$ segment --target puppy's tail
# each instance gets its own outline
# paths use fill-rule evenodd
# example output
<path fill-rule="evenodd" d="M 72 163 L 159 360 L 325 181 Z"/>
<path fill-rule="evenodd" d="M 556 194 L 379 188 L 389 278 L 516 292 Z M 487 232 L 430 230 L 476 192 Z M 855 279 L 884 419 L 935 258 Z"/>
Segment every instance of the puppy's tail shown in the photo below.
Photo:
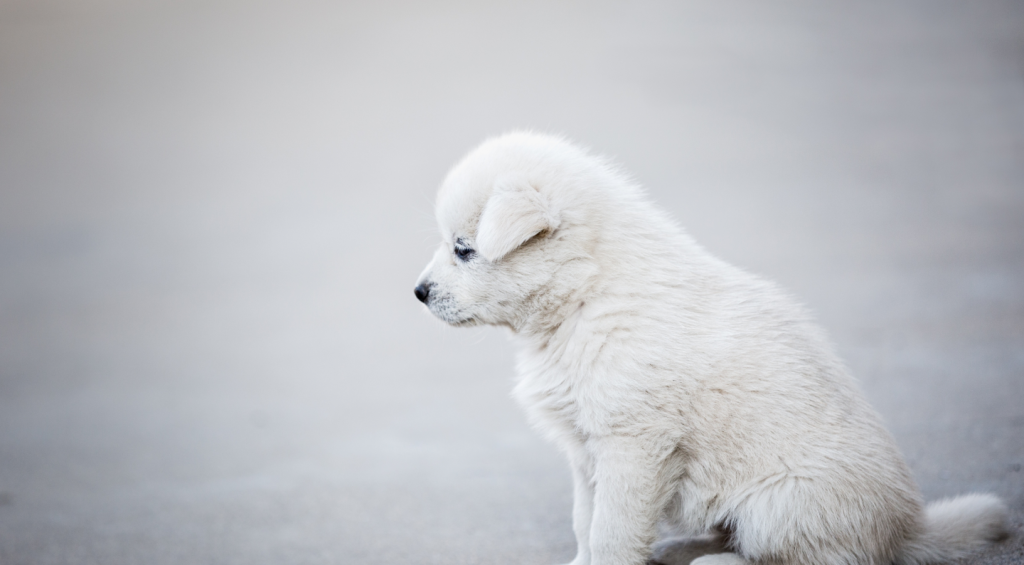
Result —
<path fill-rule="evenodd" d="M 902 553 L 896 560 L 897 565 L 920 565 L 944 563 L 966 556 L 992 542 L 1005 537 L 1007 532 L 1008 509 L 1002 501 L 990 494 L 970 494 L 933 502 L 926 507 L 924 515 L 924 531 L 915 539 L 910 540 L 902 549 Z"/>

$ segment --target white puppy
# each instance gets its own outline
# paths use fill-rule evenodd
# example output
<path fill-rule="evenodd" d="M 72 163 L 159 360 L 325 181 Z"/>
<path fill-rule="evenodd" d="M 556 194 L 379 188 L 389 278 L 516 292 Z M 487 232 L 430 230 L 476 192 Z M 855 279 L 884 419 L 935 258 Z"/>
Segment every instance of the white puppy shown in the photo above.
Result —
<path fill-rule="evenodd" d="M 509 327 L 522 342 L 516 395 L 535 425 L 567 452 L 575 482 L 573 521 L 579 550 L 574 565 L 639 565 L 649 557 L 659 521 L 669 521 L 682 533 L 716 533 L 732 553 L 703 556 L 693 563 L 838 564 L 940 563 L 966 554 L 1003 534 L 1007 509 L 992 495 L 971 495 L 923 506 L 915 484 L 892 439 L 818 329 L 801 308 L 775 286 L 709 255 L 645 198 L 643 192 L 610 164 L 560 139 L 527 133 L 514 133 L 486 141 L 451 170 L 438 193 L 437 211 L 443 242 L 417 284 L 416 294 L 436 316 L 453 325 L 491 324 Z"/>

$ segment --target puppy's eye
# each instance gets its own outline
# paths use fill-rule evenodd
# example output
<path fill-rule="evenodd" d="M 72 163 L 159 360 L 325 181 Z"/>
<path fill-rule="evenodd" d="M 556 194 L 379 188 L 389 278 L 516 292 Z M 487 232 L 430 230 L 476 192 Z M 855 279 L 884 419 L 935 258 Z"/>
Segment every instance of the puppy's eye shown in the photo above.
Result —
<path fill-rule="evenodd" d="M 454 252 L 458 258 L 462 261 L 467 261 L 472 258 L 475 254 L 475 250 L 465 247 L 455 247 Z"/>

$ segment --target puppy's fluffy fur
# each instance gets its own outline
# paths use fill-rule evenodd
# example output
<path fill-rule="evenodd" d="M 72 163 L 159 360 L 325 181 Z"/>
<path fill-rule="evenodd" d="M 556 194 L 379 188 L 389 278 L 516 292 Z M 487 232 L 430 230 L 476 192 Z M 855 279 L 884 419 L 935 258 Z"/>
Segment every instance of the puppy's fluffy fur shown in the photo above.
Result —
<path fill-rule="evenodd" d="M 420 279 L 416 293 L 436 316 L 454 325 L 492 324 L 509 327 L 522 343 L 516 396 L 536 426 L 567 453 L 575 482 L 573 521 L 579 550 L 574 565 L 641 564 L 649 557 L 659 521 L 671 523 L 681 534 L 717 533 L 731 552 L 698 558 L 694 563 L 864 564 L 917 564 L 943 562 L 967 554 L 1002 534 L 1007 509 L 992 495 L 970 495 L 923 506 L 918 490 L 892 439 L 818 329 L 804 311 L 774 285 L 709 255 L 648 201 L 640 189 L 607 162 L 558 138 L 515 132 L 483 143 L 452 169 L 438 192 L 437 211 L 443 242 Z"/>

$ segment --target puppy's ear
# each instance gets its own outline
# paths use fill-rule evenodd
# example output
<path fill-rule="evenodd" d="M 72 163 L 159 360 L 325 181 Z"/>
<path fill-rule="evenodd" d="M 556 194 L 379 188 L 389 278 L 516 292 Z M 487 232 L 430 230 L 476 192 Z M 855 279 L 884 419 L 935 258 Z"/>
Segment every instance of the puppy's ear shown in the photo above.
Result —
<path fill-rule="evenodd" d="M 505 178 L 495 183 L 494 190 L 483 209 L 478 226 L 476 241 L 477 250 L 489 261 L 497 261 L 542 231 L 557 228 L 557 218 L 550 213 L 548 204 L 540 193 L 524 179 Z"/>

